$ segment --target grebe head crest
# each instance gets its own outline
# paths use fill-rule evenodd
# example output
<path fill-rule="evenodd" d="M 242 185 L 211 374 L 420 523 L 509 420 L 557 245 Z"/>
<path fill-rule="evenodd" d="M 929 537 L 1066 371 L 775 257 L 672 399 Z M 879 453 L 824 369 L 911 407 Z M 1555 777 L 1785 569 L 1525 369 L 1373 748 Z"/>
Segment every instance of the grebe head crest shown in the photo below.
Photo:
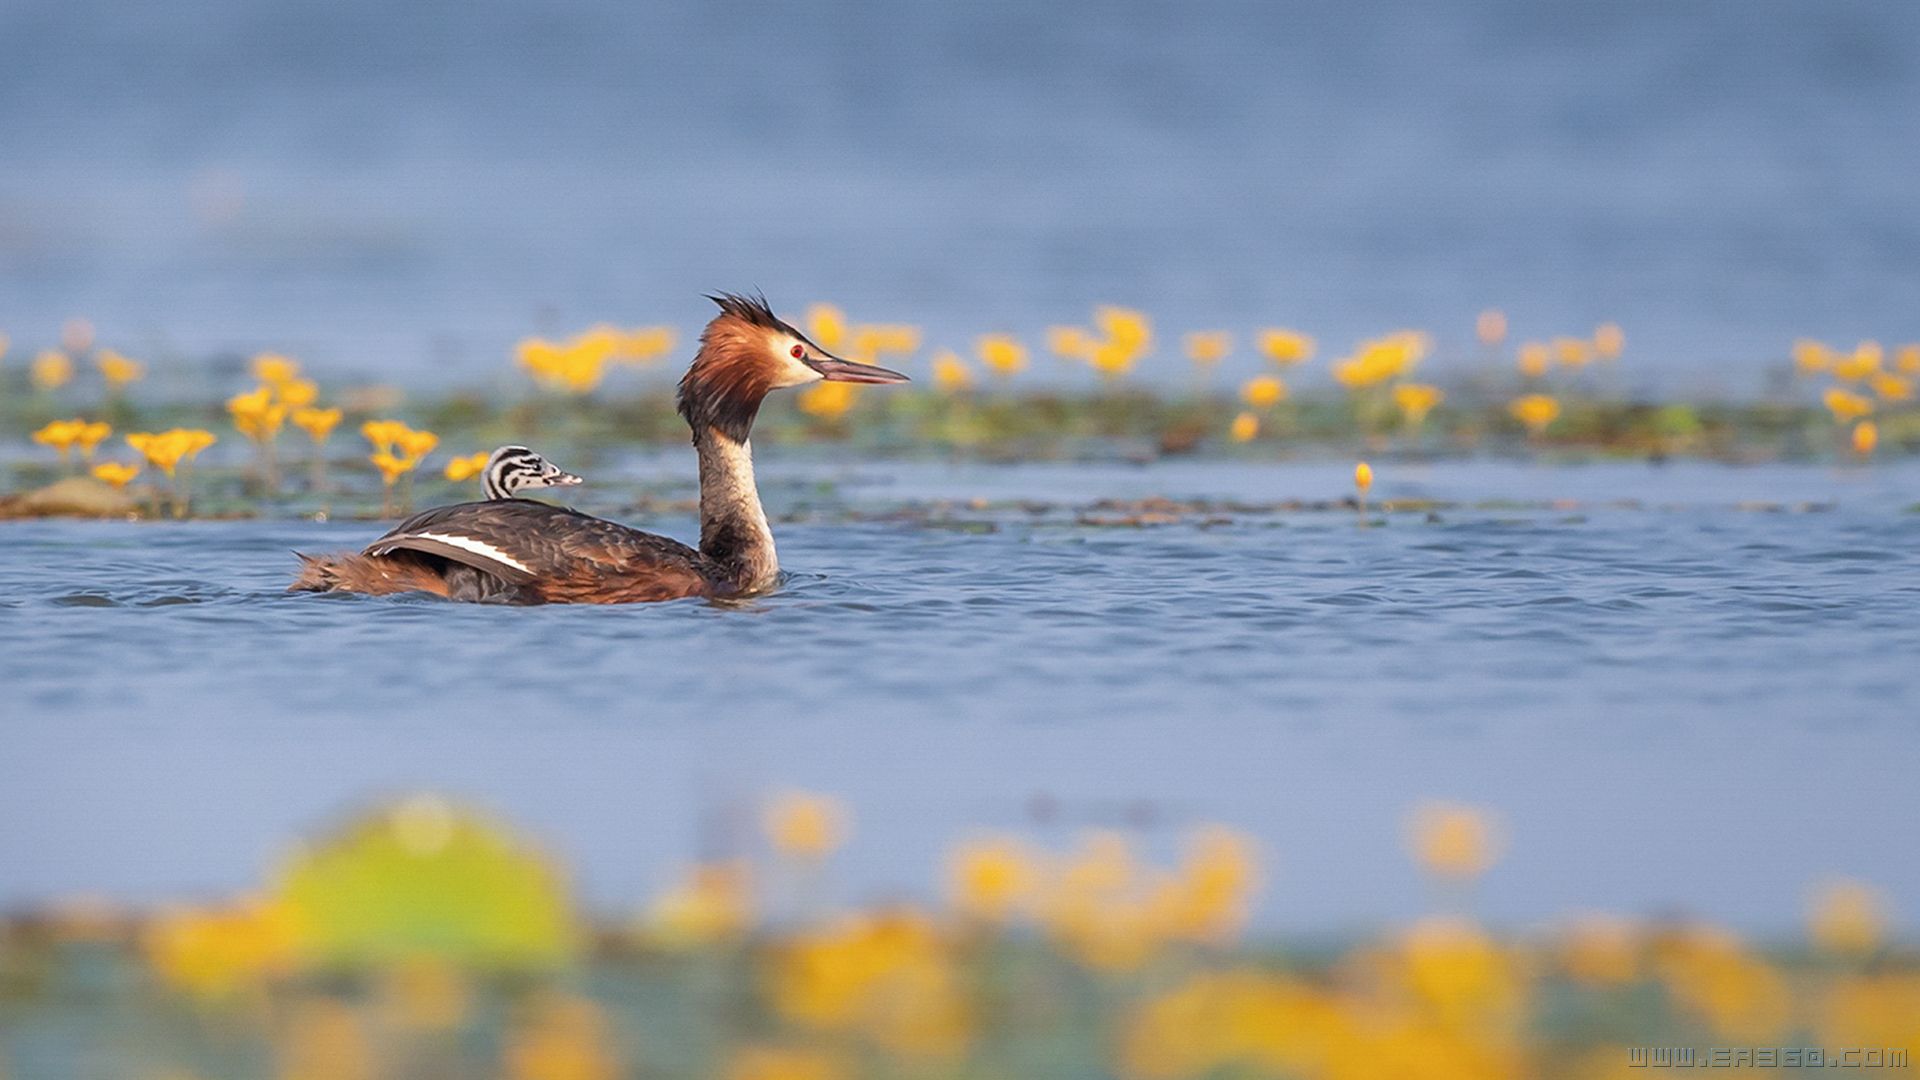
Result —
<path fill-rule="evenodd" d="M 737 441 L 746 441 L 762 400 L 772 390 L 823 380 L 876 384 L 907 382 L 909 377 L 893 370 L 836 357 L 811 341 L 801 331 L 775 316 L 763 297 L 723 293 L 710 296 L 721 311 L 704 329 L 696 358 L 679 385 L 678 408 L 698 437 L 703 430 L 713 429 Z"/>
<path fill-rule="evenodd" d="M 511 445 L 498 448 L 490 456 L 483 473 L 484 496 L 490 500 L 516 498 L 521 491 L 541 488 L 573 486 L 584 482 L 580 476 L 566 472 L 540 455 L 523 446 Z"/>

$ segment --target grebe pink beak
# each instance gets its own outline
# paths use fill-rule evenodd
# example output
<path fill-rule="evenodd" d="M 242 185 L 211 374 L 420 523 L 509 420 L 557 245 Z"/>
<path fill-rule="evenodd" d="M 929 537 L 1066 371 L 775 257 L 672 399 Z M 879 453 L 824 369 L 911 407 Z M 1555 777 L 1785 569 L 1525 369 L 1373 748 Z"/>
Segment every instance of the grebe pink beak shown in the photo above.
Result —
<path fill-rule="evenodd" d="M 908 375 L 886 368 L 846 360 L 821 351 L 808 350 L 803 362 L 821 374 L 824 380 L 866 384 L 888 384 L 910 382 Z"/>

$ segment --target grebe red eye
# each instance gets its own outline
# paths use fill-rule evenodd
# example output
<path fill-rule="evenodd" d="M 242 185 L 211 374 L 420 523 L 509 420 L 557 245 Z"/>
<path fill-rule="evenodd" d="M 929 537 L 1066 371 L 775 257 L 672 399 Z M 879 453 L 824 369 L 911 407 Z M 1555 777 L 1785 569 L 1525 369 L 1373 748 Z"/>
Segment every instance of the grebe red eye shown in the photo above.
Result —
<path fill-rule="evenodd" d="M 791 348 L 790 352 L 793 358 L 797 360 L 804 358 L 805 350 L 801 344 L 796 343 Z"/>

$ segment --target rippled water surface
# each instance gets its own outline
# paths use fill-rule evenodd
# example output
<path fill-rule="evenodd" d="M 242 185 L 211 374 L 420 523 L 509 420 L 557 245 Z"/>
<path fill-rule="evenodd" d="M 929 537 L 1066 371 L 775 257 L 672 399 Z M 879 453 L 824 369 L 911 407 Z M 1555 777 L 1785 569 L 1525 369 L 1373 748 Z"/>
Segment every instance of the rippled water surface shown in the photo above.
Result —
<path fill-rule="evenodd" d="M 1448 500 L 1436 514 L 1397 513 L 1362 529 L 1351 512 L 1219 507 L 1168 524 L 1122 528 L 1095 500 L 1161 495 L 1245 504 L 1340 497 L 1346 466 L 860 466 L 772 462 L 763 471 L 789 584 L 753 604 L 504 609 L 426 601 L 282 595 L 297 550 L 357 547 L 380 528 L 371 522 L 15 523 L 0 525 L 0 695 L 7 731 L 0 769 L 0 903 L 90 891 L 146 898 L 232 889 L 255 879 L 281 841 L 359 799 L 413 785 L 439 786 L 498 808 L 559 848 L 596 902 L 629 900 L 697 850 L 701 815 L 764 783 L 796 783 L 844 793 L 861 815 L 848 886 L 865 890 L 928 880 L 940 843 L 969 826 L 1019 826 L 1034 794 L 1052 796 L 1068 825 L 1144 816 L 1164 829 L 1203 818 L 1236 822 L 1268 840 L 1280 861 L 1266 917 L 1277 924 L 1327 926 L 1415 910 L 1422 900 L 1397 848 L 1400 816 L 1415 799 L 1453 796 L 1497 806 L 1511 822 L 1512 856 L 1486 883 L 1485 908 L 1503 918 L 1532 918 L 1575 906 L 1688 907 L 1759 927 L 1788 924 L 1810 877 L 1837 871 L 1882 882 L 1909 911 L 1920 901 L 1920 868 L 1911 857 L 1920 725 L 1920 468 L 1390 466 L 1377 495 Z M 629 479 L 675 476 L 675 462 L 638 462 Z M 663 516 L 648 526 L 690 538 L 691 519 Z"/>

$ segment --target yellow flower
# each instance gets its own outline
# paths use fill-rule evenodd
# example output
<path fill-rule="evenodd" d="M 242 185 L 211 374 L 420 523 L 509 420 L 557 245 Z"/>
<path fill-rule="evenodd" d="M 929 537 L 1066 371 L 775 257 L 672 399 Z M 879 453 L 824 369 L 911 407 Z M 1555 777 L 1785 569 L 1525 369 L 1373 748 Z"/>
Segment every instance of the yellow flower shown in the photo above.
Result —
<path fill-rule="evenodd" d="M 1038 860 L 1018 841 L 1010 838 L 986 838 L 963 843 L 954 848 L 947 858 L 950 897 L 956 909 L 968 917 L 996 922 L 1004 921 L 1031 898 L 1039 880 Z"/>
<path fill-rule="evenodd" d="M 1258 436 L 1260 428 L 1259 418 L 1253 413 L 1243 411 L 1235 416 L 1229 430 L 1229 435 L 1233 442 L 1243 443 L 1251 441 Z"/>
<path fill-rule="evenodd" d="M 1885 401 L 1900 402 L 1911 400 L 1914 396 L 1914 388 L 1911 380 L 1895 374 L 1886 372 L 1877 372 L 1869 377 L 1869 383 L 1875 394 Z"/>
<path fill-rule="evenodd" d="M 328 440 L 332 429 L 342 420 L 342 411 L 338 408 L 316 408 L 308 406 L 296 409 L 291 415 L 292 422 L 306 432 L 315 444 L 321 444 Z"/>
<path fill-rule="evenodd" d="M 168 437 L 169 433 L 131 433 L 124 437 L 129 446 L 144 457 L 149 464 L 172 477 L 185 451 L 184 444 Z"/>
<path fill-rule="evenodd" d="M 1232 348 L 1232 336 L 1223 331 L 1189 333 L 1184 340 L 1185 350 L 1189 358 L 1197 365 L 1212 366 L 1227 356 Z"/>
<path fill-rule="evenodd" d="M 56 350 L 45 350 L 37 355 L 31 364 L 30 375 L 33 386 L 42 391 L 51 391 L 64 385 L 72 378 L 73 364 L 66 354 Z"/>
<path fill-rule="evenodd" d="M 431 432 L 413 430 L 397 419 L 363 422 L 362 434 L 376 449 L 368 458 L 382 474 L 384 485 L 392 487 L 401 475 L 411 471 L 418 465 L 423 457 L 438 445 L 439 437 Z"/>
<path fill-rule="evenodd" d="M 109 348 L 100 352 L 96 359 L 96 363 L 105 381 L 110 389 L 117 390 L 142 378 L 145 371 L 144 365 Z"/>
<path fill-rule="evenodd" d="M 1067 359 L 1090 360 L 1097 345 L 1097 340 L 1083 328 L 1071 326 L 1052 326 L 1046 330 L 1046 339 L 1049 351 L 1059 357 Z"/>
<path fill-rule="evenodd" d="M 1792 348 L 1792 357 L 1796 370 L 1802 374 L 1815 374 L 1831 370 L 1835 362 L 1833 351 L 1822 343 L 1811 339 L 1799 339 L 1794 342 Z"/>
<path fill-rule="evenodd" d="M 968 389 L 973 384 L 973 376 L 970 369 L 960 357 L 949 351 L 938 354 L 932 362 L 933 377 L 936 387 L 942 391 L 951 393 Z"/>
<path fill-rule="evenodd" d="M 148 463 L 172 478 L 182 460 L 190 461 L 203 450 L 213 445 L 217 440 L 213 433 L 200 429 L 175 429 L 157 433 L 131 433 L 124 437 L 129 446 L 144 457 Z"/>
<path fill-rule="evenodd" d="M 1530 341 L 1522 343 L 1517 352 L 1517 366 L 1522 375 L 1528 378 L 1538 378 L 1545 375 L 1551 362 L 1550 350 L 1544 343 Z"/>
<path fill-rule="evenodd" d="M 391 451 L 402 436 L 408 429 L 404 423 L 396 420 L 371 420 L 363 423 L 361 427 L 361 434 L 379 451 Z"/>
<path fill-rule="evenodd" d="M 111 426 L 105 422 L 75 422 L 80 424 L 74 440 L 79 447 L 83 457 L 91 459 L 97 446 L 111 434 Z"/>
<path fill-rule="evenodd" d="M 1553 339 L 1552 348 L 1561 365 L 1572 367 L 1583 367 L 1593 359 L 1593 352 L 1588 342 L 1577 338 L 1564 337 Z"/>
<path fill-rule="evenodd" d="M 1312 337 L 1292 329 L 1278 328 L 1270 328 L 1260 331 L 1258 338 L 1259 350 L 1272 362 L 1286 368 L 1309 360 L 1315 352 L 1316 344 Z"/>
<path fill-rule="evenodd" d="M 1561 408 L 1557 400 L 1551 396 L 1542 394 L 1530 394 L 1516 399 L 1509 404 L 1509 413 L 1534 435 L 1539 435 L 1561 415 Z"/>
<path fill-rule="evenodd" d="M 1860 882 L 1841 880 L 1825 884 L 1814 893 L 1808 916 L 1808 933 L 1815 944 L 1831 952 L 1845 954 L 1869 953 L 1879 946 L 1885 935 L 1887 923 L 1884 898 L 1877 890 Z"/>
<path fill-rule="evenodd" d="M 1144 313 L 1132 309 L 1109 305 L 1096 308 L 1094 315 L 1094 325 L 1106 338 L 1108 342 L 1132 358 L 1150 351 L 1152 339 L 1151 322 Z"/>
<path fill-rule="evenodd" d="M 771 996 L 779 1013 L 792 1022 L 822 1031 L 857 1033 L 882 1049 L 911 1060 L 949 1058 L 965 1050 L 972 1028 L 967 985 L 950 945 L 930 919 L 912 911 L 883 911 L 844 919 L 798 936 L 777 953 L 771 977 Z"/>
<path fill-rule="evenodd" d="M 1852 447 L 1857 454 L 1863 457 L 1871 455 L 1877 447 L 1879 437 L 1877 426 L 1872 420 L 1862 420 L 1855 425 L 1851 434 Z"/>
<path fill-rule="evenodd" d="M 1837 387 L 1831 387 L 1823 394 L 1823 402 L 1838 423 L 1844 424 L 1872 414 L 1874 410 L 1874 402 L 1865 396 Z"/>
<path fill-rule="evenodd" d="M 1857 382 L 1868 378 L 1880 369 L 1884 356 L 1884 350 L 1878 342 L 1864 341 L 1859 344 L 1852 354 L 1837 359 L 1831 368 L 1834 376 L 1844 382 Z"/>
<path fill-rule="evenodd" d="M 181 910 L 160 914 L 147 930 L 143 944 L 150 965 L 166 982 L 196 994 L 212 997 L 227 995 L 247 984 L 290 969 L 294 958 L 294 938 L 288 914 L 278 905 L 255 901 L 222 910 Z"/>
<path fill-rule="evenodd" d="M 1497 346 L 1503 342 L 1508 332 L 1508 321 L 1504 313 L 1496 309 L 1488 309 L 1481 312 L 1476 320 L 1476 335 L 1483 344 L 1489 347 Z"/>
<path fill-rule="evenodd" d="M 272 385 L 261 385 L 253 391 L 235 396 L 226 403 L 237 431 L 256 442 L 266 443 L 276 437 L 288 412 L 287 405 L 275 401 Z"/>
<path fill-rule="evenodd" d="M 1409 822 L 1408 843 L 1416 859 L 1429 873 L 1441 878 L 1468 879 L 1479 876 L 1498 859 L 1501 845 L 1495 823 L 1485 812 L 1469 806 L 1446 803 L 1428 803 L 1416 809 Z"/>
<path fill-rule="evenodd" d="M 1902 345 L 1896 352 L 1896 367 L 1900 373 L 1911 376 L 1920 375 L 1920 343 Z M 0 344 L 0 354 L 4 354 L 4 346 Z"/>
<path fill-rule="evenodd" d="M 84 421 L 75 419 L 50 422 L 32 433 L 31 437 L 35 442 L 52 447 L 65 459 L 71 447 L 78 439 L 85 425 Z"/>
<path fill-rule="evenodd" d="M 439 445 L 439 437 L 431 432 L 414 430 L 409 428 L 400 432 L 395 444 L 402 456 L 417 462 Z"/>
<path fill-rule="evenodd" d="M 1604 323 L 1595 329 L 1592 339 L 1592 347 L 1595 354 L 1602 360 L 1616 360 L 1624 350 L 1625 339 L 1623 330 L 1615 323 Z"/>
<path fill-rule="evenodd" d="M 775 849 L 783 854 L 807 860 L 817 860 L 832 852 L 843 842 L 846 830 L 844 810 L 838 801 L 828 796 L 799 792 L 790 792 L 774 797 L 766 808 L 763 824 L 767 837 Z"/>
<path fill-rule="evenodd" d="M 1444 392 L 1433 386 L 1413 383 L 1401 383 L 1393 388 L 1393 400 L 1410 426 L 1420 425 L 1431 410 L 1444 400 Z"/>
<path fill-rule="evenodd" d="M 297 378 L 274 384 L 275 394 L 279 403 L 291 409 L 298 409 L 310 406 L 318 397 L 318 385 L 310 380 Z"/>
<path fill-rule="evenodd" d="M 810 306 L 803 315 L 803 322 L 811 339 L 822 348 L 830 352 L 838 352 L 843 346 L 847 337 L 847 322 L 844 312 L 832 304 L 821 303 Z"/>
<path fill-rule="evenodd" d="M 1104 378 L 1111 380 L 1121 378 L 1129 372 L 1140 354 L 1136 349 L 1121 342 L 1110 339 L 1096 342 L 1088 360 L 1091 367 Z"/>
<path fill-rule="evenodd" d="M 671 352 L 675 341 L 675 334 L 669 326 L 640 327 L 616 334 L 618 339 L 613 356 L 617 361 L 633 363 L 648 363 Z"/>
<path fill-rule="evenodd" d="M 1248 380 L 1241 388 L 1241 398 L 1247 404 L 1257 409 L 1265 409 L 1270 408 L 1286 398 L 1288 392 L 1285 383 L 1277 377 L 1268 375 L 1261 375 Z"/>
<path fill-rule="evenodd" d="M 118 462 L 105 462 L 93 466 L 91 472 L 94 477 L 116 488 L 123 488 L 140 473 L 141 467 L 136 464 L 126 464 Z"/>
<path fill-rule="evenodd" d="M 264 353 L 255 356 L 251 363 L 251 371 L 256 379 L 271 386 L 276 386 L 290 382 L 299 377 L 300 367 L 298 362 L 286 356 L 272 353 Z"/>
<path fill-rule="evenodd" d="M 654 899 L 646 915 L 645 929 L 649 937 L 667 947 L 698 947 L 735 937 L 750 927 L 753 921 L 751 880 L 744 865 L 731 863 L 707 863 L 692 868 L 681 881 Z"/>
<path fill-rule="evenodd" d="M 384 486 L 392 487 L 402 475 L 412 470 L 419 463 L 399 457 L 388 451 L 379 451 L 369 456 L 370 462 L 375 465 L 382 477 Z"/>
<path fill-rule="evenodd" d="M 1028 354 L 1026 347 L 1010 335 L 985 335 L 978 340 L 976 347 L 981 362 L 999 376 L 1008 377 L 1026 369 Z"/>
<path fill-rule="evenodd" d="M 1369 463 L 1363 461 L 1356 464 L 1354 472 L 1354 480 L 1356 488 L 1363 495 L 1373 486 L 1374 476 L 1373 471 Z"/>
<path fill-rule="evenodd" d="M 478 475 L 484 470 L 491 454 L 487 451 L 480 451 L 470 455 L 453 457 L 447 463 L 444 469 L 445 478 L 453 482 L 461 482 Z"/>
<path fill-rule="evenodd" d="M 1354 391 L 1381 384 L 1405 375 L 1420 363 L 1428 348 L 1428 340 L 1425 334 L 1413 331 L 1400 331 L 1383 337 L 1362 342 L 1353 356 L 1335 363 L 1333 371 L 1336 380 L 1349 390 Z"/>
<path fill-rule="evenodd" d="M 809 386 L 798 395 L 797 404 L 801 411 L 817 418 L 830 421 L 835 420 L 847 413 L 856 402 L 858 395 L 858 387 L 852 383 L 820 381 Z"/>

